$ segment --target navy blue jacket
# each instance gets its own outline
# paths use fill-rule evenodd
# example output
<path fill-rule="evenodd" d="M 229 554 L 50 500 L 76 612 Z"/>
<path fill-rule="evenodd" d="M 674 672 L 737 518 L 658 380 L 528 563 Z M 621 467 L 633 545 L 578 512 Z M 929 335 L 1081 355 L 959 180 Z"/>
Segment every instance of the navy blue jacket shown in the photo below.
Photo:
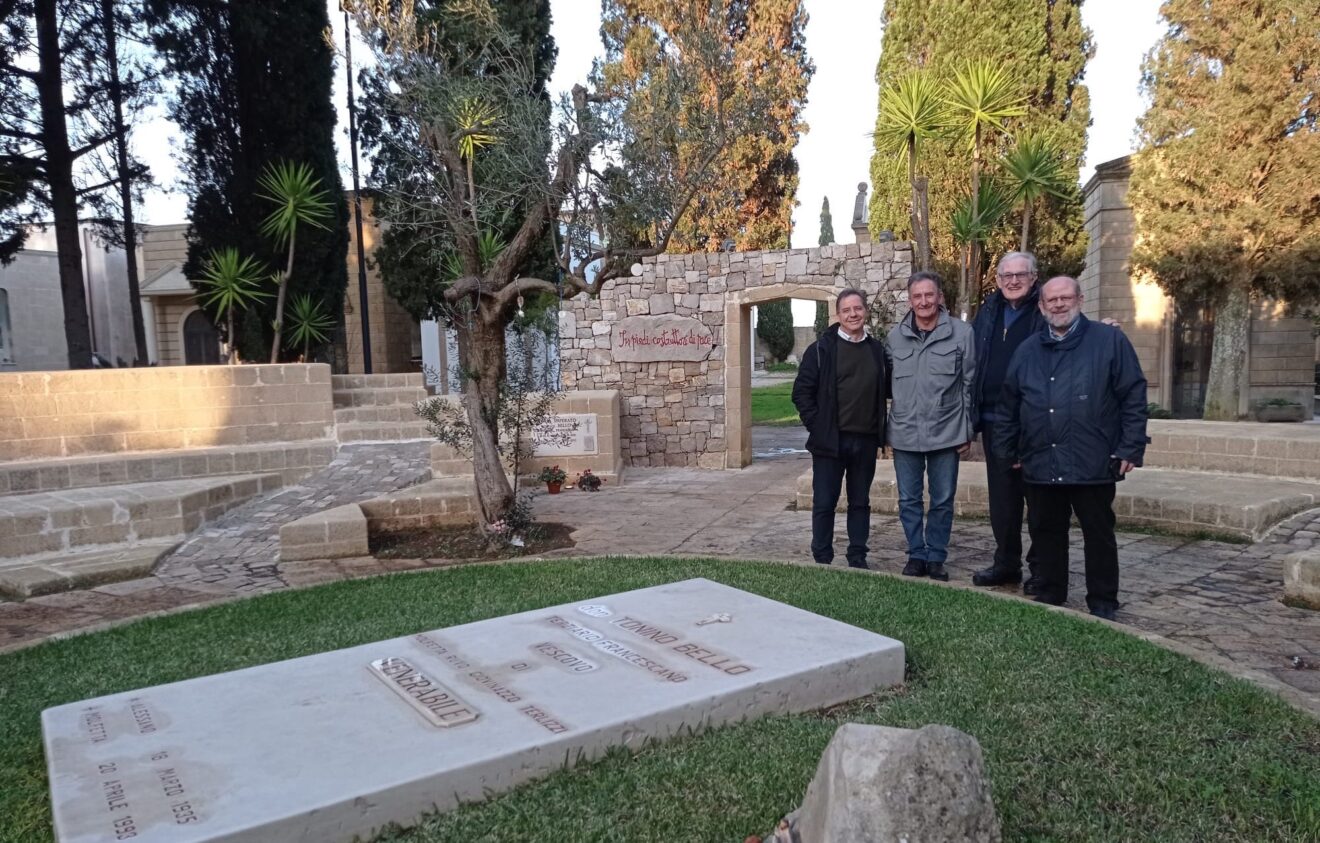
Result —
<path fill-rule="evenodd" d="M 976 376 L 971 394 L 978 406 L 973 413 L 973 425 L 976 432 L 981 432 L 983 410 L 996 407 L 999 399 L 998 388 L 992 387 L 996 394 L 986 394 L 986 379 L 1001 380 L 1006 371 L 1008 360 L 999 359 L 999 366 L 992 366 L 991 357 L 998 344 L 1026 340 L 1047 326 L 1038 306 L 1038 287 L 1032 287 L 1020 306 L 1021 311 L 1011 336 L 1006 330 L 997 336 L 995 328 L 1007 304 L 1001 292 L 992 293 L 978 310 L 973 322 L 976 350 Z M 998 348 L 999 353 L 1011 358 L 1018 345 Z"/>
<path fill-rule="evenodd" d="M 838 346 L 842 341 L 838 335 L 839 325 L 833 323 L 821 336 L 805 350 L 792 390 L 792 400 L 809 434 L 806 449 L 815 456 L 838 457 L 839 439 L 837 389 L 837 364 Z M 880 445 L 884 445 L 888 375 L 884 346 L 870 335 L 864 341 L 872 351 L 876 361 L 878 378 L 876 418 L 877 426 L 875 433 Z"/>
<path fill-rule="evenodd" d="M 1104 484 L 1120 479 L 1113 462 L 1117 459 L 1142 465 L 1146 441 L 1147 402 L 1146 381 L 1132 344 L 1119 329 L 1090 321 L 1082 314 L 1074 331 L 1062 341 L 1053 340 L 1048 327 L 1022 344 L 1014 354 L 1002 391 L 999 408 L 1006 421 L 995 426 L 993 448 L 1013 463 L 1021 462 L 1026 482 L 1038 484 Z"/>

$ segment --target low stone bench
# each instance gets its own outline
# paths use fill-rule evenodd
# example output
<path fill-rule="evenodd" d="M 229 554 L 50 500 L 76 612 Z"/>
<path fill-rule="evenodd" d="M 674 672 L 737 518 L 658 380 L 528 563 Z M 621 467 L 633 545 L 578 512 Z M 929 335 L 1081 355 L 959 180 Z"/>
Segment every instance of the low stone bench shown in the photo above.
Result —
<path fill-rule="evenodd" d="M 1320 505 L 1320 482 L 1271 479 L 1248 475 L 1219 475 L 1200 472 L 1140 468 L 1118 484 L 1114 507 L 1118 526 L 1153 528 L 1172 533 L 1195 535 L 1204 533 L 1221 534 L 1255 541 L 1263 538 L 1270 528 L 1293 515 Z M 988 501 L 984 466 L 979 464 L 961 467 L 954 509 L 958 516 L 988 517 Z M 871 490 L 872 512 L 898 514 L 897 488 L 892 461 L 880 460 Z M 809 469 L 797 480 L 796 501 L 798 509 L 810 511 L 812 503 L 812 474 Z M 838 512 L 846 510 L 846 496 L 840 495 Z"/>
<path fill-rule="evenodd" d="M 1147 448 L 1145 462 L 1147 467 L 1195 471 L 1258 475 L 1273 477 L 1320 480 L 1320 424 L 1275 424 L 1251 422 L 1210 422 L 1195 420 L 1169 420 L 1153 419 L 1148 422 L 1148 431 L 1151 441 Z"/>
<path fill-rule="evenodd" d="M 320 512 L 283 525 L 280 529 L 280 560 L 285 561 L 354 557 L 369 555 L 367 519 L 358 504 L 348 504 Z"/>

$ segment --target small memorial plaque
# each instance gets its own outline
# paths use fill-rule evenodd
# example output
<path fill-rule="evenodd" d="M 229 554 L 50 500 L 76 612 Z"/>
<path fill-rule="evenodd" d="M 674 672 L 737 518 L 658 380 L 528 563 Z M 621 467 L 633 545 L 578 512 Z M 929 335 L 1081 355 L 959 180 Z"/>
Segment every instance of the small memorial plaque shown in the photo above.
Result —
<path fill-rule="evenodd" d="M 550 417 L 544 427 L 537 430 L 534 435 L 534 456 L 583 455 L 594 455 L 598 453 L 598 415 L 594 413 L 582 414 L 556 414 Z"/>
<path fill-rule="evenodd" d="M 704 361 L 712 351 L 713 335 L 709 328 L 698 319 L 670 314 L 655 316 L 633 316 L 624 318 L 612 327 L 611 336 L 612 353 L 614 360 L 627 362 Z"/>
<path fill-rule="evenodd" d="M 831 706 L 903 681 L 904 645 L 891 639 L 708 580 L 696 579 L 572 603 L 50 708 L 41 715 L 58 843 L 226 841 L 230 843 L 334 843 L 370 838 L 392 824 L 411 825 L 428 812 L 481 800 L 617 746 L 639 748 L 650 740 L 772 713 L 790 713 Z"/>

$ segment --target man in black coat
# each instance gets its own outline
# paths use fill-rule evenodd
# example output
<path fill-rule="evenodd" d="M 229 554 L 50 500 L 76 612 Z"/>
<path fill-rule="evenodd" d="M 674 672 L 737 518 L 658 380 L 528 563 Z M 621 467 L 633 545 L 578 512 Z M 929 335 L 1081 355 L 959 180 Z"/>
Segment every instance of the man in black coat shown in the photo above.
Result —
<path fill-rule="evenodd" d="M 832 324 L 804 353 L 792 391 L 792 400 L 808 433 L 807 447 L 813 458 L 812 555 L 817 564 L 830 564 L 834 559 L 833 538 L 836 506 L 846 478 L 848 547 L 847 560 L 850 567 L 866 568 L 870 519 L 869 491 L 876 469 L 877 454 L 885 439 L 887 369 L 883 345 L 865 332 L 867 305 L 864 293 L 848 288 L 836 297 L 837 324 Z"/>
<path fill-rule="evenodd" d="M 1028 252 L 1010 252 L 1001 258 L 996 269 L 997 292 L 990 295 L 978 311 L 973 324 L 977 355 L 973 394 L 978 406 L 973 429 L 981 434 L 985 459 L 989 516 L 996 543 L 996 549 L 991 565 L 973 574 L 973 584 L 980 586 L 994 586 L 1020 583 L 1022 579 L 1023 550 L 1021 536 L 1026 491 L 1020 470 L 994 448 L 995 431 L 1001 419 L 1000 393 L 1010 360 L 1022 342 L 1043 330 L 1046 322 L 1038 307 L 1037 272 L 1035 256 Z M 1037 594 L 1038 580 L 1034 545 L 1025 553 L 1030 575 L 1023 589 L 1027 595 Z"/>
<path fill-rule="evenodd" d="M 1142 463 L 1146 442 L 1146 381 L 1132 344 L 1119 329 L 1090 321 L 1081 313 L 1083 298 L 1079 283 L 1069 276 L 1058 276 L 1041 287 L 1039 307 L 1049 327 L 1023 343 L 1015 353 L 1006 374 L 999 402 L 1004 419 L 996 426 L 993 447 L 1021 468 L 1027 486 L 1028 516 L 1042 582 L 1035 601 L 1056 605 L 1065 603 L 1069 584 L 1068 539 L 1071 518 L 1075 513 L 1083 531 L 1088 606 L 1092 614 L 1112 621 L 1118 608 L 1119 576 L 1113 505 L 1117 482 Z"/>

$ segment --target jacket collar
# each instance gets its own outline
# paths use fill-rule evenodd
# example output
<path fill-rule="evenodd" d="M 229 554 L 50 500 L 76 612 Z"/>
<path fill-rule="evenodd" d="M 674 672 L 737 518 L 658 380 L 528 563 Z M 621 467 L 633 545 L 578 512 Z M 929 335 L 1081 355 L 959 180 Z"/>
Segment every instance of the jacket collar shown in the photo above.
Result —
<path fill-rule="evenodd" d="M 934 329 L 928 339 L 933 340 L 946 338 L 952 334 L 952 329 L 949 315 L 946 309 L 941 307 Z M 900 323 L 900 332 L 916 341 L 920 341 L 920 335 L 915 323 L 915 314 L 910 310 Z"/>
<path fill-rule="evenodd" d="M 1043 345 L 1050 349 L 1068 350 L 1077 346 L 1080 342 L 1089 325 L 1089 321 L 1084 313 L 1078 315 L 1077 320 L 1066 335 L 1060 339 L 1053 336 L 1052 331 L 1047 320 L 1040 334 L 1040 338 Z"/>

